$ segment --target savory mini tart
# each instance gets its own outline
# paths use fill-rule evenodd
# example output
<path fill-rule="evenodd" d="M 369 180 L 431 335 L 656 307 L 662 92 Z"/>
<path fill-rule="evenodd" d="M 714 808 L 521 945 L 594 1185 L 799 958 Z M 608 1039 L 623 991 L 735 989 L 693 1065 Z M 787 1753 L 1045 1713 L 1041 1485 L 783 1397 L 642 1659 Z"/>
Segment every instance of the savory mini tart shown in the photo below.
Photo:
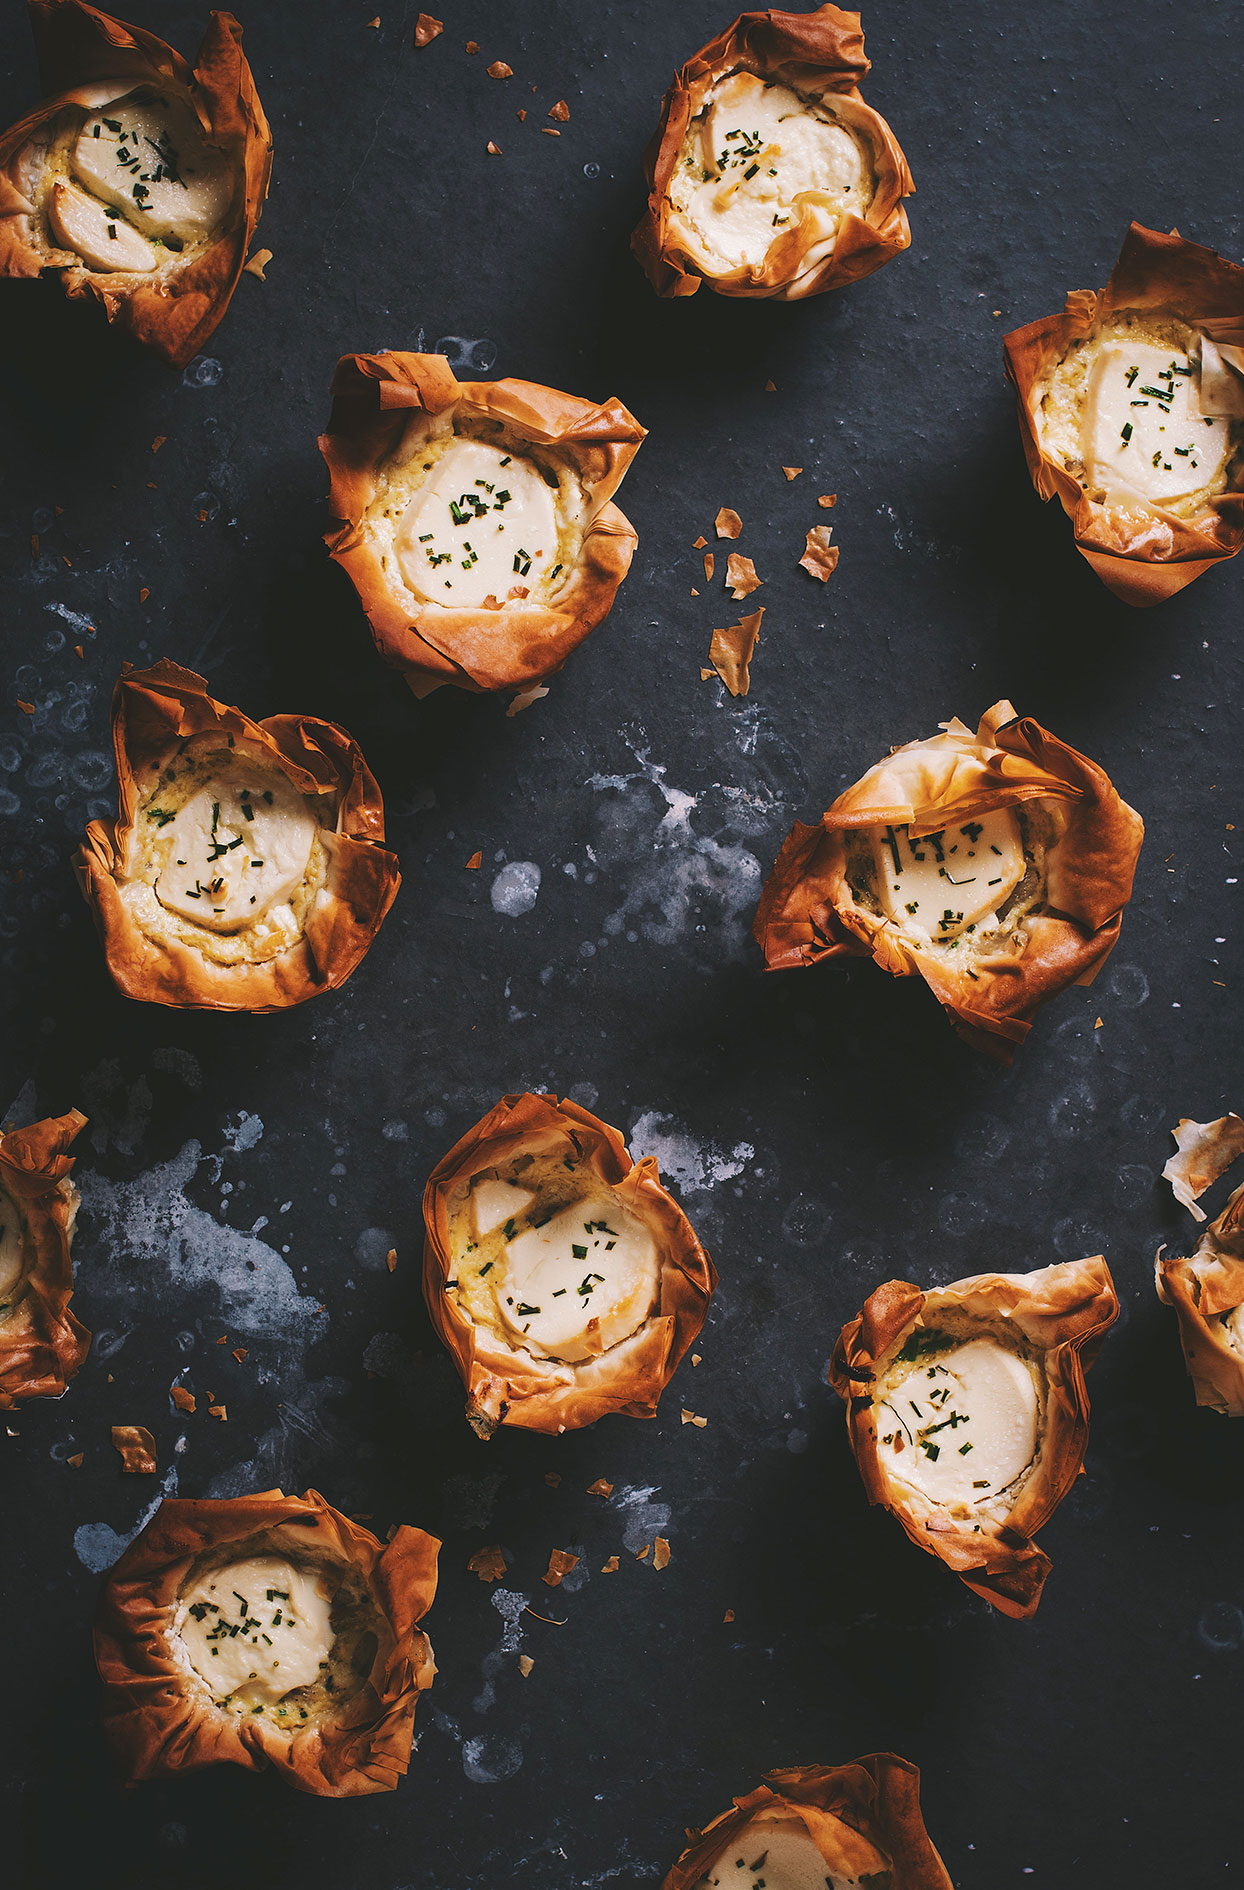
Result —
<path fill-rule="evenodd" d="M 229 1762 L 256 1770 L 271 1762 L 297 1789 L 338 1798 L 391 1790 L 409 1767 L 417 1696 L 431 1685 L 435 1669 L 427 1636 L 417 1628 L 436 1594 L 438 1541 L 417 1528 L 399 1526 L 387 1546 L 328 1505 L 314 1490 L 296 1498 L 275 1490 L 230 1500 L 166 1500 L 114 1567 L 101 1596 L 94 1635 L 96 1663 L 105 1686 L 104 1718 L 109 1740 L 131 1783 Z"/>
<path fill-rule="evenodd" d="M 1109 282 L 1101 292 L 1070 291 L 1062 314 L 1029 324 L 1004 338 L 1006 367 L 1017 393 L 1020 426 L 1030 473 L 1042 498 L 1058 497 L 1072 521 L 1076 546 L 1110 589 L 1126 603 L 1147 607 L 1175 594 L 1217 561 L 1236 555 L 1244 541 L 1244 272 L 1205 247 L 1132 224 Z"/>
<path fill-rule="evenodd" d="M 804 1766 L 767 1773 L 767 1782 L 740 1799 L 702 1831 L 690 1834 L 692 1841 L 663 1882 L 661 1890 L 828 1890 L 953 1890 L 948 1874 L 925 1829 L 919 1802 L 918 1768 L 893 1754 L 876 1753 L 838 1767 Z"/>
<path fill-rule="evenodd" d="M 1198 1404 L 1231 1417 L 1244 1416 L 1244 1185 L 1233 1192 L 1221 1213 L 1203 1229 L 1195 1252 L 1189 1258 L 1168 1257 L 1160 1250 L 1155 1263 L 1155 1283 L 1159 1299 L 1176 1310 L 1184 1357 Z M 1207 1124 L 1183 1119 L 1173 1133 L 1178 1150 L 1163 1170 L 1177 1197 L 1200 1223 L 1207 1218 L 1195 1200 L 1244 1153 L 1244 1125 L 1238 1115 L 1230 1114 Z"/>
<path fill-rule="evenodd" d="M 354 740 L 331 723 L 285 714 L 258 722 L 210 697 L 203 679 L 165 660 L 144 671 L 125 671 L 114 694 L 113 732 L 119 787 L 118 818 L 90 823 L 75 868 L 100 930 L 111 975 L 125 995 L 172 1006 L 260 1012 L 284 1008 L 345 982 L 369 947 L 401 883 L 395 856 L 384 848 L 383 806 L 379 790 Z"/>
<path fill-rule="evenodd" d="M 912 1541 L 947 1564 L 970 1587 L 1006 1615 L 1023 1619 L 1035 1612 L 1051 1563 L 1033 1540 L 1079 1475 L 1087 1443 L 1089 1407 L 1084 1377 L 1120 1308 L 1108 1267 L 1100 1256 L 1020 1274 L 983 1274 L 926 1292 L 903 1280 L 879 1286 L 837 1340 L 829 1380 L 847 1406 L 850 1441 L 869 1500 L 895 1515 Z"/>
<path fill-rule="evenodd" d="M 271 136 L 241 45 L 241 29 L 230 13 L 212 12 L 194 69 L 165 42 L 77 0 L 28 0 L 46 100 L 0 139 L 0 275 L 25 278 L 56 272 L 66 296 L 95 298 L 108 317 L 175 367 L 184 367 L 211 335 L 229 304 L 262 209 L 271 166 Z"/>
<path fill-rule="evenodd" d="M 975 735 L 955 717 L 938 734 L 895 750 L 834 802 L 817 825 L 795 824 L 764 887 L 753 931 L 771 970 L 806 966 L 866 954 L 894 976 L 922 976 L 967 1042 L 1007 1061 L 1027 1035 L 1038 1006 L 1072 983 L 1090 983 L 1116 942 L 1143 835 L 1142 820 L 1122 800 L 1101 768 L 1001 701 L 984 714 Z"/>
<path fill-rule="evenodd" d="M 857 15 L 826 4 L 809 14 L 769 11 L 743 15 L 681 68 L 664 100 L 660 126 L 644 157 L 649 204 L 632 237 L 632 248 L 659 295 L 691 295 L 704 283 L 720 294 L 793 300 L 843 286 L 869 275 L 910 244 L 910 231 L 902 200 L 915 189 L 905 158 L 889 126 L 862 98 L 857 86 L 870 70 Z"/>
<path fill-rule="evenodd" d="M 467 1420 L 486 1439 L 502 1424 L 553 1433 L 581 1427 L 610 1412 L 653 1418 L 661 1393 L 702 1324 L 717 1274 L 681 1208 L 660 1184 L 653 1157 L 634 1164 L 619 1133 L 572 1102 L 527 1094 L 506 1097 L 439 1162 L 425 1189 L 424 1293 L 433 1324 L 456 1363 L 468 1391 Z"/>
<path fill-rule="evenodd" d="M 552 675 L 610 610 L 638 542 L 633 527 L 611 500 L 646 433 L 617 399 L 600 405 L 524 381 L 459 382 L 443 356 L 391 352 L 342 357 L 333 379 L 330 425 L 319 443 L 331 478 L 330 505 L 338 524 L 325 540 L 357 589 L 382 658 L 403 672 L 417 697 L 449 682 L 474 692 L 520 688 Z"/>
<path fill-rule="evenodd" d="M 80 1196 L 70 1177 L 75 1162 L 67 1152 L 88 1118 L 73 1109 L 64 1115 L 0 1134 L 0 1410 L 10 1410 L 32 1398 L 61 1396 L 85 1359 L 91 1336 L 68 1308 L 74 1287 L 70 1251 Z"/>

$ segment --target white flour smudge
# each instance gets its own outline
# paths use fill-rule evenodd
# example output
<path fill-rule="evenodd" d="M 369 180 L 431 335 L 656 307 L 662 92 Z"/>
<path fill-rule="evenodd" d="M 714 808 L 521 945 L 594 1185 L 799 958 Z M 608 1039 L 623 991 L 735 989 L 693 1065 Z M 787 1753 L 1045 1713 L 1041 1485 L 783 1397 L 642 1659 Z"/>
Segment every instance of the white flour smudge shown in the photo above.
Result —
<path fill-rule="evenodd" d="M 663 1533 L 670 1525 L 672 1511 L 669 1505 L 651 1501 L 661 1486 L 624 1486 L 609 1500 L 609 1507 L 622 1513 L 624 1520 L 623 1546 L 633 1554 L 652 1543 L 656 1535 Z"/>
<path fill-rule="evenodd" d="M 649 1110 L 634 1122 L 628 1140 L 635 1157 L 655 1156 L 662 1176 L 688 1192 L 703 1192 L 738 1176 L 755 1156 L 755 1146 L 742 1140 L 727 1150 L 710 1143 L 700 1144 L 669 1115 Z"/>
<path fill-rule="evenodd" d="M 491 902 L 494 910 L 503 915 L 513 917 L 522 916 L 533 909 L 537 901 L 542 877 L 541 868 L 534 862 L 510 862 L 496 875 L 491 888 Z"/>
<path fill-rule="evenodd" d="M 520 1650 L 523 1637 L 521 1617 L 531 1601 L 529 1596 L 500 1587 L 490 1595 L 491 1604 L 503 1618 L 504 1627 L 496 1647 L 486 1656 L 481 1664 L 483 1687 L 473 1702 L 474 1710 L 481 1714 L 489 1710 L 496 1702 L 496 1679 L 510 1658 Z"/>
<path fill-rule="evenodd" d="M 175 1461 L 164 1475 L 158 1493 L 140 1513 L 132 1529 L 126 1534 L 121 1534 L 105 1523 L 81 1524 L 74 1533 L 74 1547 L 79 1559 L 89 1571 L 98 1574 L 112 1567 L 124 1551 L 153 1517 L 164 1498 L 175 1494 L 178 1486 L 178 1466 Z M 184 1448 L 185 1440 L 182 1436 L 177 1448 Z"/>

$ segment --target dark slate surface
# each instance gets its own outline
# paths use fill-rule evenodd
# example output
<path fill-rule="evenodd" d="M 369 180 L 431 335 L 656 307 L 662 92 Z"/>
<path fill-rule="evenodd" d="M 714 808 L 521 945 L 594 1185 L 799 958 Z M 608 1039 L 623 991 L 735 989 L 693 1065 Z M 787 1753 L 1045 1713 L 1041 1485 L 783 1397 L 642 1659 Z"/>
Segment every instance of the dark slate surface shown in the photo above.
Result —
<path fill-rule="evenodd" d="M 323 1884 L 422 1890 L 658 1884 L 683 1838 L 771 1767 L 891 1747 L 922 1766 L 927 1820 L 960 1890 L 1217 1883 L 1230 1867 L 1244 1640 L 1239 1429 L 1193 1407 L 1172 1322 L 1152 1291 L 1153 1250 L 1191 1232 L 1157 1179 L 1173 1122 L 1241 1105 L 1235 923 L 1243 568 L 1223 567 L 1150 616 L 1113 602 L 1028 487 L 1000 361 L 1000 334 L 1105 277 L 1131 216 L 1239 252 L 1240 5 L 1190 11 L 1173 0 L 934 8 L 900 0 L 869 13 L 870 99 L 893 120 L 917 177 L 912 250 L 860 288 L 793 308 L 655 300 L 627 254 L 642 150 L 670 69 L 726 21 L 718 4 L 443 1 L 445 38 L 416 54 L 410 0 L 272 0 L 249 11 L 246 40 L 278 143 L 265 285 L 246 277 L 207 354 L 180 377 L 111 343 L 32 287 L 3 295 L 4 1023 L 0 1106 L 19 1118 L 84 1107 L 77 1304 L 97 1343 L 64 1402 L 26 1408 L 4 1442 L 4 1853 L 24 1890 Z M 101 1573 L 151 1510 L 156 1488 L 119 1475 L 107 1425 L 142 1421 L 159 1440 L 162 1490 L 221 1495 L 277 1483 L 444 1535 L 442 1587 L 430 1624 L 440 1666 L 409 1779 L 383 1799 L 320 1803 L 234 1770 L 120 1795 L 101 1744 L 87 1632 Z M 611 619 L 525 715 L 446 692 L 420 706 L 376 659 L 352 593 L 320 548 L 325 482 L 314 444 L 338 352 L 424 342 L 461 362 L 626 401 L 652 430 L 622 495 L 641 547 Z M 1009 1074 L 961 1048 L 927 996 L 872 969 L 763 980 L 747 933 L 759 886 L 793 815 L 813 816 L 886 748 L 1005 695 L 1105 763 L 1150 830 L 1120 947 L 1096 986 L 1052 1004 Z M 109 693 L 122 659 L 184 661 L 254 714 L 301 709 L 343 721 L 378 772 L 406 884 L 368 960 L 341 993 L 263 1020 L 177 1015 L 114 994 L 68 865 L 85 818 L 110 808 Z M 697 1372 L 685 1367 L 654 1424 L 614 1419 L 565 1440 L 474 1439 L 418 1294 L 419 1192 L 433 1160 L 504 1091 L 527 1085 L 568 1091 L 655 1151 L 722 1269 Z M 1089 1473 L 1043 1538 L 1056 1566 L 1034 1623 L 1001 1620 L 864 1504 L 824 1367 L 839 1325 L 886 1276 L 930 1282 L 1101 1251 L 1110 1258 L 1125 1309 L 1096 1369 Z M 717 584 L 695 600 L 696 539 L 724 503 L 742 512 L 768 615 L 746 703 L 699 679 L 711 629 L 738 614 Z M 837 490 L 841 569 L 824 590 L 795 567 L 818 491 Z M 25 25 L 9 15 L 2 112 L 15 118 L 36 89 Z M 165 1389 L 178 1369 L 228 1403 L 228 1425 L 172 1412 Z M 148 0 L 135 16 L 190 51 L 199 9 Z M 499 1541 L 511 1565 L 500 1590 L 465 1573 L 469 1555 Z M 584 1558 L 558 1593 L 539 1582 L 553 1546 Z M 629 1555 L 659 1530 L 673 1546 L 663 1574 Z M 559 140 L 539 135 L 558 97 L 573 110 Z M 542 875 L 532 910 L 505 894 Z"/>

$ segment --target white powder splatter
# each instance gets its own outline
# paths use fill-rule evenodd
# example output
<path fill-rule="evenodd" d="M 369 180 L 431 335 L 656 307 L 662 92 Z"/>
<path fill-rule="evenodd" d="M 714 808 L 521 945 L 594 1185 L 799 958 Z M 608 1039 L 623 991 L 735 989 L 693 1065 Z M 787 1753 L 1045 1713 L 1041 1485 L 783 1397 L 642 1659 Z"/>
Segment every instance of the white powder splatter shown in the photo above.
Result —
<path fill-rule="evenodd" d="M 490 1596 L 491 1604 L 502 1617 L 504 1625 L 501 1636 L 495 1648 L 486 1656 L 481 1664 L 483 1683 L 480 1693 L 473 1702 L 474 1710 L 481 1714 L 489 1710 L 496 1701 L 496 1679 L 510 1657 L 518 1653 L 523 1641 L 522 1616 L 530 1602 L 530 1596 L 499 1587 Z"/>
<path fill-rule="evenodd" d="M 635 1120 L 627 1140 L 635 1157 L 655 1156 L 662 1176 L 688 1192 L 702 1192 L 736 1177 L 755 1156 L 754 1145 L 740 1140 L 729 1151 L 711 1143 L 699 1144 L 668 1115 L 650 1110 Z"/>
<path fill-rule="evenodd" d="M 191 1140 L 174 1157 L 130 1182 L 112 1182 L 97 1172 L 80 1174 L 84 1206 L 89 1223 L 79 1265 L 96 1301 L 120 1301 L 139 1308 L 156 1302 L 168 1288 L 178 1295 L 205 1293 L 210 1312 L 240 1333 L 297 1338 L 305 1345 L 323 1332 L 328 1319 L 312 1297 L 302 1294 L 285 1259 L 256 1235 L 229 1228 L 190 1201 L 185 1191 L 203 1159 L 199 1142 Z"/>
<path fill-rule="evenodd" d="M 126 1534 L 121 1534 L 105 1523 L 82 1524 L 75 1530 L 74 1547 L 80 1561 L 92 1572 L 98 1574 L 113 1566 L 120 1556 L 156 1513 L 163 1499 L 176 1493 L 178 1485 L 178 1467 L 175 1463 L 170 1466 L 162 1480 L 158 1494 L 141 1511 L 132 1529 Z"/>
<path fill-rule="evenodd" d="M 515 1775 L 523 1764 L 523 1750 L 520 1741 L 511 1735 L 492 1733 L 465 1739 L 462 1748 L 463 1767 L 466 1777 L 472 1782 L 484 1784 L 498 1783 Z"/>
<path fill-rule="evenodd" d="M 226 1146 L 234 1154 L 252 1150 L 262 1138 L 264 1131 L 263 1120 L 254 1114 L 242 1109 L 233 1122 L 226 1122 L 224 1129 Z"/>
<path fill-rule="evenodd" d="M 532 861 L 510 862 L 496 875 L 491 888 L 491 902 L 494 910 L 503 915 L 513 917 L 522 916 L 534 908 L 538 897 L 542 875 L 540 866 Z"/>
<path fill-rule="evenodd" d="M 664 1532 L 670 1525 L 672 1511 L 669 1505 L 651 1501 L 661 1486 L 622 1486 L 609 1501 L 610 1508 L 621 1512 L 624 1518 L 623 1546 L 633 1554 L 653 1542 L 655 1536 Z"/>

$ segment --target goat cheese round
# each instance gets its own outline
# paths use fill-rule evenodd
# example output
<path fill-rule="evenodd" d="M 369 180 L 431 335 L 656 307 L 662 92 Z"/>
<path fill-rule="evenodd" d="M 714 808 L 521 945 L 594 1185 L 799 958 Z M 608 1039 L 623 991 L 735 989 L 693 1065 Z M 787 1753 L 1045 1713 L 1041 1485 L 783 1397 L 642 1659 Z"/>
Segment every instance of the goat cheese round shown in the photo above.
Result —
<path fill-rule="evenodd" d="M 990 1502 L 1016 1482 L 1037 1455 L 1041 1403 L 1034 1368 L 1021 1354 L 989 1338 L 975 1338 L 941 1348 L 936 1334 L 923 1336 L 914 1358 L 893 1363 L 874 1391 L 879 1463 L 887 1476 L 915 1486 L 930 1500 L 941 1505 L 972 1505 Z"/>
<path fill-rule="evenodd" d="M 934 941 L 946 942 L 972 931 L 987 932 L 995 926 L 997 914 L 1024 877 L 1027 865 L 1019 823 L 1011 807 L 1003 807 L 933 832 L 913 835 L 907 825 L 877 827 L 869 830 L 877 896 L 885 915 L 904 929 L 921 932 Z"/>
<path fill-rule="evenodd" d="M 59 244 L 73 251 L 90 267 L 101 271 L 147 273 L 157 267 L 159 252 L 125 218 L 87 193 L 62 180 L 56 180 L 48 197 L 48 220 L 51 233 Z"/>
<path fill-rule="evenodd" d="M 735 72 L 715 86 L 703 111 L 690 123 L 669 187 L 670 201 L 679 219 L 679 235 L 710 274 L 762 263 L 771 244 L 799 220 L 806 206 L 820 212 L 829 238 L 845 213 L 865 214 L 876 185 L 868 155 L 854 133 L 833 115 L 829 104 L 813 105 L 782 84 L 767 83 L 748 72 Z"/>
<path fill-rule="evenodd" d="M 775 1817 L 770 1820 L 756 1819 L 741 1831 L 696 1886 L 696 1890 L 828 1890 L 849 1890 L 886 1870 L 886 1860 L 862 1837 L 855 1835 L 866 1875 L 832 1872 L 801 1820 L 795 1817 Z M 863 1859 L 870 1850 L 873 1857 Z"/>
<path fill-rule="evenodd" d="M 218 1702 L 242 1692 L 249 1704 L 269 1704 L 320 1679 L 330 1655 L 334 1637 L 330 1620 L 333 1595 L 322 1573 L 298 1567 L 278 1556 L 255 1556 L 198 1576 L 178 1600 L 174 1626 L 190 1665 Z"/>
<path fill-rule="evenodd" d="M 183 245 L 207 239 L 228 213 L 236 182 L 235 165 L 224 152 L 208 148 L 197 118 L 188 103 L 175 98 L 135 95 L 111 103 L 87 115 L 71 151 L 70 164 L 76 178 L 92 196 L 124 214 L 143 236 Z"/>
<path fill-rule="evenodd" d="M 575 1363 L 599 1355 L 637 1331 L 660 1299 L 660 1256 L 651 1228 L 594 1177 L 572 1173 L 560 1157 L 528 1164 L 517 1181 L 493 1175 L 479 1176 L 451 1222 L 455 1275 L 451 1285 L 468 1314 L 534 1355 Z"/>
<path fill-rule="evenodd" d="M 1195 372 L 1185 352 L 1124 339 L 1097 347 L 1086 383 L 1083 428 L 1085 474 L 1089 484 L 1110 492 L 1128 490 L 1155 505 L 1186 498 L 1212 483 L 1222 471 L 1230 446 L 1230 421 L 1201 413 Z"/>
<path fill-rule="evenodd" d="M 403 578 L 411 591 L 429 601 L 475 609 L 491 597 L 501 604 L 514 592 L 524 594 L 538 586 L 558 558 L 557 490 L 532 460 L 465 436 L 455 439 L 439 457 L 400 518 L 394 541 Z"/>

